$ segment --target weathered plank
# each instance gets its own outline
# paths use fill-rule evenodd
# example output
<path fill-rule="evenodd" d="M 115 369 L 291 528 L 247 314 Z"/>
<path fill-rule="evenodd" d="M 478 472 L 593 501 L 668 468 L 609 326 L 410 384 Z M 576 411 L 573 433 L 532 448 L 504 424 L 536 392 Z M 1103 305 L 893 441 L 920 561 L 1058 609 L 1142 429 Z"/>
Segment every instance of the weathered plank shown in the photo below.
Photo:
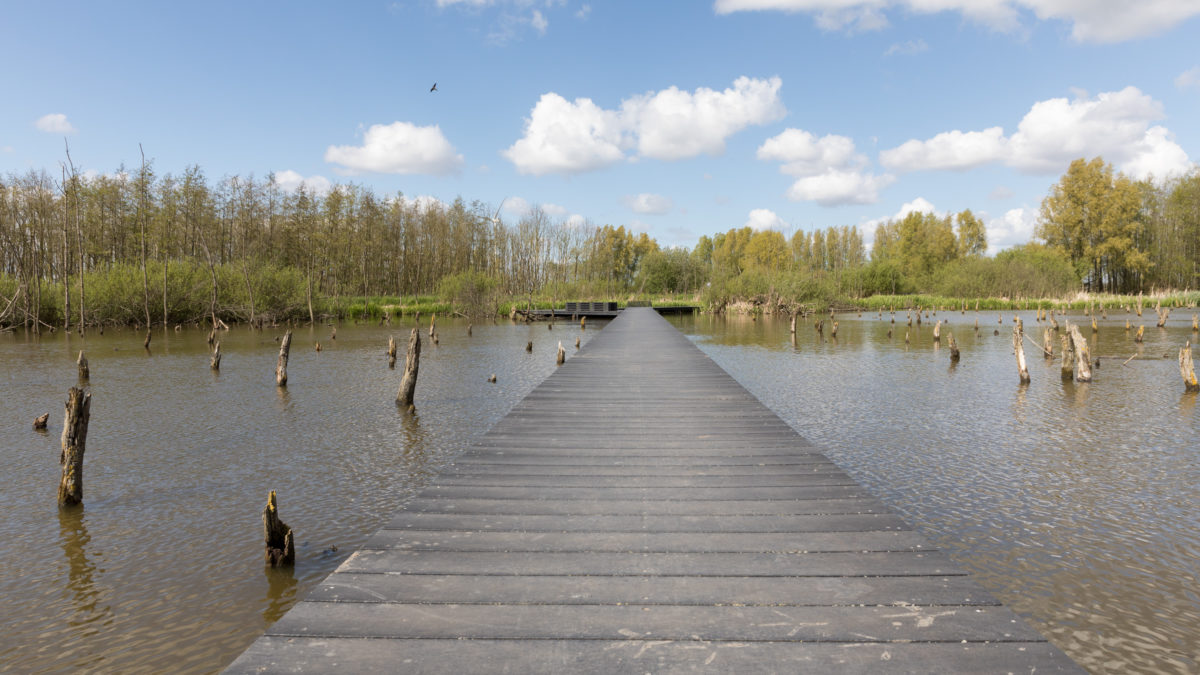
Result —
<path fill-rule="evenodd" d="M 230 672 L 313 672 L 376 670 L 414 672 L 813 672 L 1078 672 L 1076 665 L 998 601 L 748 392 L 652 310 L 626 310 L 443 471 L 423 491 L 235 661 Z"/>

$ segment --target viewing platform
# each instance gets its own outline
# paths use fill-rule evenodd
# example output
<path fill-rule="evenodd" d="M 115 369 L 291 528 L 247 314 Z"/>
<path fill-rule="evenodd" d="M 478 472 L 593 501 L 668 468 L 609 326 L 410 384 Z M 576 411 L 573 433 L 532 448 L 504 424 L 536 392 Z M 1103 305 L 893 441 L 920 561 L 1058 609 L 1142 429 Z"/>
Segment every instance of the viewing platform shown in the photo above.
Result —
<path fill-rule="evenodd" d="M 984 590 L 960 568 L 762 404 L 651 308 L 627 308 L 391 518 L 390 522 L 271 627 L 228 668 L 231 673 L 294 672 L 516 673 L 827 672 L 1083 672 L 1067 656 Z"/>
<path fill-rule="evenodd" d="M 531 310 L 517 308 L 515 311 L 518 316 L 527 316 L 532 319 L 543 320 L 551 318 L 565 318 L 569 319 L 581 317 L 614 319 L 626 308 L 621 308 L 617 302 L 607 301 L 605 302 L 566 302 L 563 309 L 535 309 Z M 627 308 L 650 307 L 660 314 L 692 314 L 700 309 L 694 306 L 652 306 L 648 303 L 629 302 Z"/>

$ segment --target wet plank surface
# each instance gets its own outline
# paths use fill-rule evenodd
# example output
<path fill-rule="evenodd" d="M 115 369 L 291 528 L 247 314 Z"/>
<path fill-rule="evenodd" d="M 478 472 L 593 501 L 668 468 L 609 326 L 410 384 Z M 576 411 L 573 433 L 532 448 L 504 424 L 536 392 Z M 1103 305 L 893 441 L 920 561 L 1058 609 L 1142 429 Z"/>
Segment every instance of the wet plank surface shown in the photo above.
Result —
<path fill-rule="evenodd" d="M 1079 672 L 1074 663 L 978 585 L 725 373 L 652 309 L 628 309 L 534 391 L 231 665 L 228 672 L 402 671 L 407 672 L 813 672 Z"/>

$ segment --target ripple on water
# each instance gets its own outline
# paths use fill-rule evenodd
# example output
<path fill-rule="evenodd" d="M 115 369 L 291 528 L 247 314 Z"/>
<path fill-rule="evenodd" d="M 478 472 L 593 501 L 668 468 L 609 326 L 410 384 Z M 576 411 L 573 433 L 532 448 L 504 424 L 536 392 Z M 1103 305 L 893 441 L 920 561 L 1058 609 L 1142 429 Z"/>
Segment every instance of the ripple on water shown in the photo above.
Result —
<path fill-rule="evenodd" d="M 1139 347 L 1123 332 L 1124 317 L 1101 322 L 1099 337 L 1092 336 L 1094 356 L 1105 356 L 1091 383 L 1061 382 L 1058 360 L 1046 361 L 1026 342 L 1032 383 L 1018 385 L 1010 323 L 996 337 L 983 318 L 978 336 L 973 329 L 974 315 L 952 314 L 943 330 L 953 330 L 963 352 L 959 365 L 951 368 L 947 349 L 934 347 L 931 327 L 896 326 L 889 340 L 887 319 L 841 319 L 838 341 L 822 340 L 809 326 L 790 341 L 786 321 L 699 318 L 678 323 L 700 347 L 804 436 L 973 573 L 983 585 L 1024 616 L 1079 663 L 1094 672 L 1195 672 L 1200 670 L 1200 583 L 1200 457 L 1194 395 L 1184 395 L 1174 356 L 1190 335 L 1187 321 L 1148 333 L 1147 342 Z M 1042 330 L 1031 313 L 1023 317 L 1031 335 Z M 1121 366 L 1132 353 L 1144 357 Z"/>
<path fill-rule="evenodd" d="M 477 325 L 466 338 L 464 321 L 439 320 L 439 345 L 423 344 L 416 412 L 399 411 L 393 402 L 402 370 L 386 367 L 387 329 L 343 326 L 331 341 L 326 328 L 295 330 L 286 390 L 274 386 L 273 373 L 278 348 L 274 333 L 238 329 L 222 336 L 222 370 L 208 369 L 206 331 L 188 330 L 156 337 L 149 355 L 141 347 L 141 334 L 110 329 L 105 336 L 0 337 L 0 458 L 9 476 L 0 497 L 0 569 L 1 623 L 0 662 L 17 669 L 38 671 L 211 672 L 230 662 L 261 632 L 357 548 L 444 465 L 489 428 L 553 369 L 556 342 L 580 336 L 584 344 L 599 331 L 564 327 L 550 344 L 543 326 Z M 93 399 L 85 475 L 85 508 L 60 514 L 54 503 L 62 400 L 76 380 L 75 357 L 81 348 L 88 352 Z M 271 571 L 262 566 L 261 510 L 268 490 L 278 490 L 281 515 L 297 534 L 297 561 L 294 571 Z M 29 421 L 43 412 L 52 412 L 47 434 L 30 432 Z M 533 355 L 523 350 L 530 338 L 536 343 Z"/>

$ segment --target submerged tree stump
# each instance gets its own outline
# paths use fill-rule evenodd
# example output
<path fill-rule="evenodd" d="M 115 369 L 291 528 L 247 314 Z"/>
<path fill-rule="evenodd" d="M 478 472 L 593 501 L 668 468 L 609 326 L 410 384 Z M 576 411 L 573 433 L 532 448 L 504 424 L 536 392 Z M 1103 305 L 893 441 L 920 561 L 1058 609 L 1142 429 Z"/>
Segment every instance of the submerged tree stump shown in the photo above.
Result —
<path fill-rule="evenodd" d="M 579 349 L 580 347 L 580 339 L 578 336 L 575 341 L 575 349 Z"/>
<path fill-rule="evenodd" d="M 939 319 L 935 324 L 933 332 L 933 338 L 934 342 L 940 344 L 941 340 L 941 327 L 942 323 Z"/>
<path fill-rule="evenodd" d="M 581 330 L 585 330 L 586 328 L 586 316 L 582 316 L 580 319 L 580 326 Z"/>
<path fill-rule="evenodd" d="M 432 313 L 429 330 L 429 337 L 431 338 L 435 335 L 436 329 L 436 313 Z"/>
<path fill-rule="evenodd" d="M 1091 369 L 1090 351 L 1086 340 L 1080 332 L 1077 325 L 1070 325 L 1070 333 L 1072 344 L 1072 348 L 1076 358 L 1075 380 L 1081 382 L 1090 382 L 1092 378 Z"/>
<path fill-rule="evenodd" d="M 414 406 L 414 397 L 415 387 L 418 375 L 421 343 L 418 331 L 414 326 L 409 338 L 404 371 L 396 400 L 399 406 L 407 408 Z"/>
<path fill-rule="evenodd" d="M 1200 315 L 1194 313 L 1192 319 L 1192 332 L 1200 332 Z"/>
<path fill-rule="evenodd" d="M 216 342 L 213 347 L 213 350 L 210 357 L 210 369 L 215 371 L 219 370 L 221 358 L 220 343 Z"/>
<path fill-rule="evenodd" d="M 80 381 L 88 381 L 90 378 L 90 371 L 88 361 L 82 349 L 77 356 L 78 377 Z"/>
<path fill-rule="evenodd" d="M 562 365 L 565 361 L 565 350 L 562 345 L 561 340 L 558 344 L 556 359 L 556 365 Z"/>
<path fill-rule="evenodd" d="M 955 340 L 952 332 L 947 332 L 947 340 L 950 352 L 950 359 L 952 364 L 957 363 L 960 359 L 960 355 L 959 348 Z"/>
<path fill-rule="evenodd" d="M 796 332 L 796 314 L 793 313 L 791 317 L 790 324 L 790 333 L 794 335 Z"/>
<path fill-rule="evenodd" d="M 272 567 L 294 566 L 295 556 L 293 531 L 279 518 L 276 500 L 276 493 L 273 489 L 268 496 L 267 504 L 263 512 L 264 537 L 265 541 L 265 562 Z"/>
<path fill-rule="evenodd" d="M 468 323 L 467 329 L 467 333 L 468 337 L 472 337 L 472 324 Z"/>
<path fill-rule="evenodd" d="M 1169 317 L 1170 312 L 1170 308 L 1156 308 L 1156 312 L 1158 315 L 1158 320 L 1156 326 L 1159 328 L 1163 328 Z"/>
<path fill-rule="evenodd" d="M 1030 375 L 1027 366 L 1023 345 L 1023 328 L 1021 322 L 1018 321 L 1014 326 L 1013 333 L 1013 341 L 1020 381 L 1023 385 L 1030 383 Z"/>
<path fill-rule="evenodd" d="M 60 507 L 72 507 L 82 503 L 83 493 L 82 483 L 83 477 L 83 463 L 90 412 L 91 395 L 73 386 L 69 390 L 65 410 L 64 428 L 62 432 L 60 462 L 62 472 L 58 493 L 58 503 Z"/>
<path fill-rule="evenodd" d="M 1135 335 L 1135 342 L 1140 343 L 1144 342 L 1144 323 L 1143 325 L 1139 325 L 1138 329 Z"/>
<path fill-rule="evenodd" d="M 1045 358 L 1049 360 L 1053 358 L 1053 344 L 1051 330 L 1052 329 L 1046 328 L 1044 332 L 1042 349 L 1043 348 Z"/>
<path fill-rule="evenodd" d="M 838 331 L 839 325 L 839 321 L 833 321 L 831 328 L 831 337 L 836 339 Z"/>
<path fill-rule="evenodd" d="M 1190 345 L 1190 341 L 1180 350 L 1179 357 L 1179 363 L 1181 375 L 1184 381 L 1185 387 L 1185 392 L 1200 392 L 1200 382 L 1198 382 L 1194 368 Z"/>
<path fill-rule="evenodd" d="M 528 353 L 532 353 L 533 349 L 533 342 L 528 340 L 525 350 Z"/>
<path fill-rule="evenodd" d="M 394 369 L 396 360 L 397 348 L 394 336 L 389 336 L 387 352 L 389 369 Z"/>
<path fill-rule="evenodd" d="M 496 376 L 494 373 L 489 376 L 488 381 L 490 383 L 495 383 L 497 380 Z"/>
<path fill-rule="evenodd" d="M 46 430 L 50 413 L 46 413 L 34 419 L 32 427 L 35 430 Z"/>
<path fill-rule="evenodd" d="M 276 370 L 276 380 L 277 386 L 286 386 L 288 378 L 287 371 L 287 365 L 289 356 L 292 333 L 290 330 L 286 332 L 281 341 Z"/>
<path fill-rule="evenodd" d="M 148 329 L 145 337 L 143 345 L 144 349 L 149 349 L 152 337 L 152 330 Z"/>

